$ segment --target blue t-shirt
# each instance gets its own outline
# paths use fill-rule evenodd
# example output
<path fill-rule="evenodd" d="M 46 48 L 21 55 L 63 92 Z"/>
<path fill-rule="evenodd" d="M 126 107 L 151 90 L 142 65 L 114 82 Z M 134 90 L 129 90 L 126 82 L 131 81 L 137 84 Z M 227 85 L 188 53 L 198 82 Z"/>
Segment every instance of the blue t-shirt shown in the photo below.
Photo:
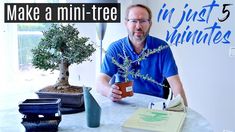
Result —
<path fill-rule="evenodd" d="M 117 41 L 112 43 L 108 48 L 101 67 L 101 73 L 104 73 L 112 77 L 116 74 L 119 74 L 120 70 L 112 61 L 113 56 L 117 62 L 121 64 L 123 64 L 123 59 L 119 56 L 124 56 L 124 52 L 122 51 L 125 51 L 126 56 L 127 56 L 132 60 L 136 60 L 144 53 L 146 53 L 147 49 L 156 49 L 160 47 L 158 46 L 167 46 L 167 43 L 162 40 L 159 39 L 151 36 L 147 36 L 146 41 L 145 47 L 144 48 L 140 54 L 137 54 L 134 50 L 128 38 L 128 37 L 123 38 Z M 143 60 L 136 64 L 133 63 L 131 67 L 132 68 L 136 71 L 138 71 L 139 70 L 142 75 L 147 75 L 159 83 L 162 83 L 165 77 L 166 78 L 178 74 L 178 70 L 172 53 L 170 47 L 169 47 L 162 50 L 161 51 L 150 55 Z M 142 79 L 144 78 L 128 76 L 129 80 L 133 80 L 134 81 L 133 86 L 133 90 L 137 93 L 141 93 L 155 96 L 159 97 L 163 97 L 164 92 L 162 86 L 156 84 L 147 80 Z"/>

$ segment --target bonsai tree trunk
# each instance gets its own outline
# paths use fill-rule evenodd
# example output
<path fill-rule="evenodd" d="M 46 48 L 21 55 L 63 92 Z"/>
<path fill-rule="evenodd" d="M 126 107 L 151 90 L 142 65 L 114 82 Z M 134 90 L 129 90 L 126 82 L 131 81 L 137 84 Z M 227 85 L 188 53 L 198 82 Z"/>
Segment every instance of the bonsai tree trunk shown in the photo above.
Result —
<path fill-rule="evenodd" d="M 69 78 L 69 64 L 67 60 L 62 59 L 59 65 L 59 69 L 60 73 L 59 74 L 59 79 L 58 77 L 57 81 L 55 85 L 54 84 L 55 88 L 60 89 L 62 89 L 70 87 L 68 80 Z"/>

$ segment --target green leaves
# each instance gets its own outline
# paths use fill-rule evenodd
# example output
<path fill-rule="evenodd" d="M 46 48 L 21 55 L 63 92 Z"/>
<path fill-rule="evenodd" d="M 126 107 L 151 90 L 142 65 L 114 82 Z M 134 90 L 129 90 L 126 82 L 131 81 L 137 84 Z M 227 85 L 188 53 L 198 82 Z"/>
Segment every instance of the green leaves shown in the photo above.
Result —
<path fill-rule="evenodd" d="M 46 70 L 50 69 L 53 70 L 58 69 L 59 64 L 62 60 L 66 60 L 69 64 L 68 66 L 74 63 L 80 64 L 84 61 L 88 60 L 90 61 L 89 57 L 90 57 L 95 50 L 95 49 L 92 42 L 89 42 L 89 38 L 85 37 L 81 37 L 80 38 L 78 29 L 74 27 L 74 25 L 69 24 L 65 26 L 57 24 L 52 24 L 48 31 L 43 31 L 43 36 L 38 46 L 32 50 L 33 55 L 33 59 L 32 61 L 33 65 L 37 68 Z"/>
<path fill-rule="evenodd" d="M 158 48 L 154 49 L 149 49 L 145 52 L 138 58 L 132 61 L 130 57 L 126 55 L 124 47 L 124 43 L 122 43 L 122 48 L 123 46 L 122 52 L 123 50 L 123 56 L 122 54 L 118 54 L 118 57 L 122 59 L 123 60 L 122 62 L 116 61 L 119 59 L 117 58 L 112 57 L 112 63 L 116 65 L 118 67 L 120 75 L 124 78 L 126 82 L 129 81 L 129 75 L 133 78 L 138 78 L 138 77 L 158 85 L 164 87 L 168 87 L 163 84 L 160 83 L 155 80 L 154 79 L 154 78 L 147 74 L 144 74 L 144 75 L 140 73 L 140 69 L 134 70 L 132 66 L 132 64 L 137 63 L 139 63 L 144 60 L 151 55 L 157 53 L 159 53 L 165 49 L 169 48 L 169 45 L 164 45 L 166 46 L 160 45 Z"/>

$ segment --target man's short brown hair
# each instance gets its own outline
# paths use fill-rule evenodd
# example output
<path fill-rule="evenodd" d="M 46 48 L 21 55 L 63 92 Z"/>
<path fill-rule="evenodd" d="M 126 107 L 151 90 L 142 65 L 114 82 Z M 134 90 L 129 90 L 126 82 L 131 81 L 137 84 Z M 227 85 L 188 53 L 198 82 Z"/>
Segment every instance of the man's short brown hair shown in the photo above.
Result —
<path fill-rule="evenodd" d="M 148 11 L 149 16 L 149 20 L 153 19 L 152 18 L 152 13 L 149 7 L 146 6 L 142 4 L 133 4 L 135 5 L 130 5 L 126 10 L 125 19 L 128 19 L 129 12 L 131 8 L 138 7 L 140 7 L 146 9 L 147 13 Z"/>

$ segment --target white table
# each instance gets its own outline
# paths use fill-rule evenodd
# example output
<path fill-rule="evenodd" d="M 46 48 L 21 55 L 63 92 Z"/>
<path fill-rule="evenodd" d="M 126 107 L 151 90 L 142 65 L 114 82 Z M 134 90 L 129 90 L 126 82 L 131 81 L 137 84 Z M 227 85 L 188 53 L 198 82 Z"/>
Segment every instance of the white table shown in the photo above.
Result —
<path fill-rule="evenodd" d="M 140 94 L 134 94 L 134 96 L 125 98 L 120 102 L 113 102 L 107 98 L 102 96 L 98 94 L 93 94 L 93 95 L 102 108 L 101 117 L 100 127 L 96 128 L 91 128 L 87 127 L 86 120 L 86 116 L 85 112 L 78 113 L 76 114 L 64 115 L 62 116 L 62 120 L 59 126 L 59 131 L 78 132 L 76 131 L 83 132 L 88 132 L 92 131 L 99 132 L 120 132 L 122 131 L 121 126 L 126 119 L 136 110 L 141 107 L 147 108 L 149 102 L 153 102 L 162 101 L 162 99 L 156 97 Z M 208 121 L 199 114 L 193 110 L 189 108 L 187 110 L 187 114 L 182 131 L 185 132 L 211 132 L 213 131 Z"/>

